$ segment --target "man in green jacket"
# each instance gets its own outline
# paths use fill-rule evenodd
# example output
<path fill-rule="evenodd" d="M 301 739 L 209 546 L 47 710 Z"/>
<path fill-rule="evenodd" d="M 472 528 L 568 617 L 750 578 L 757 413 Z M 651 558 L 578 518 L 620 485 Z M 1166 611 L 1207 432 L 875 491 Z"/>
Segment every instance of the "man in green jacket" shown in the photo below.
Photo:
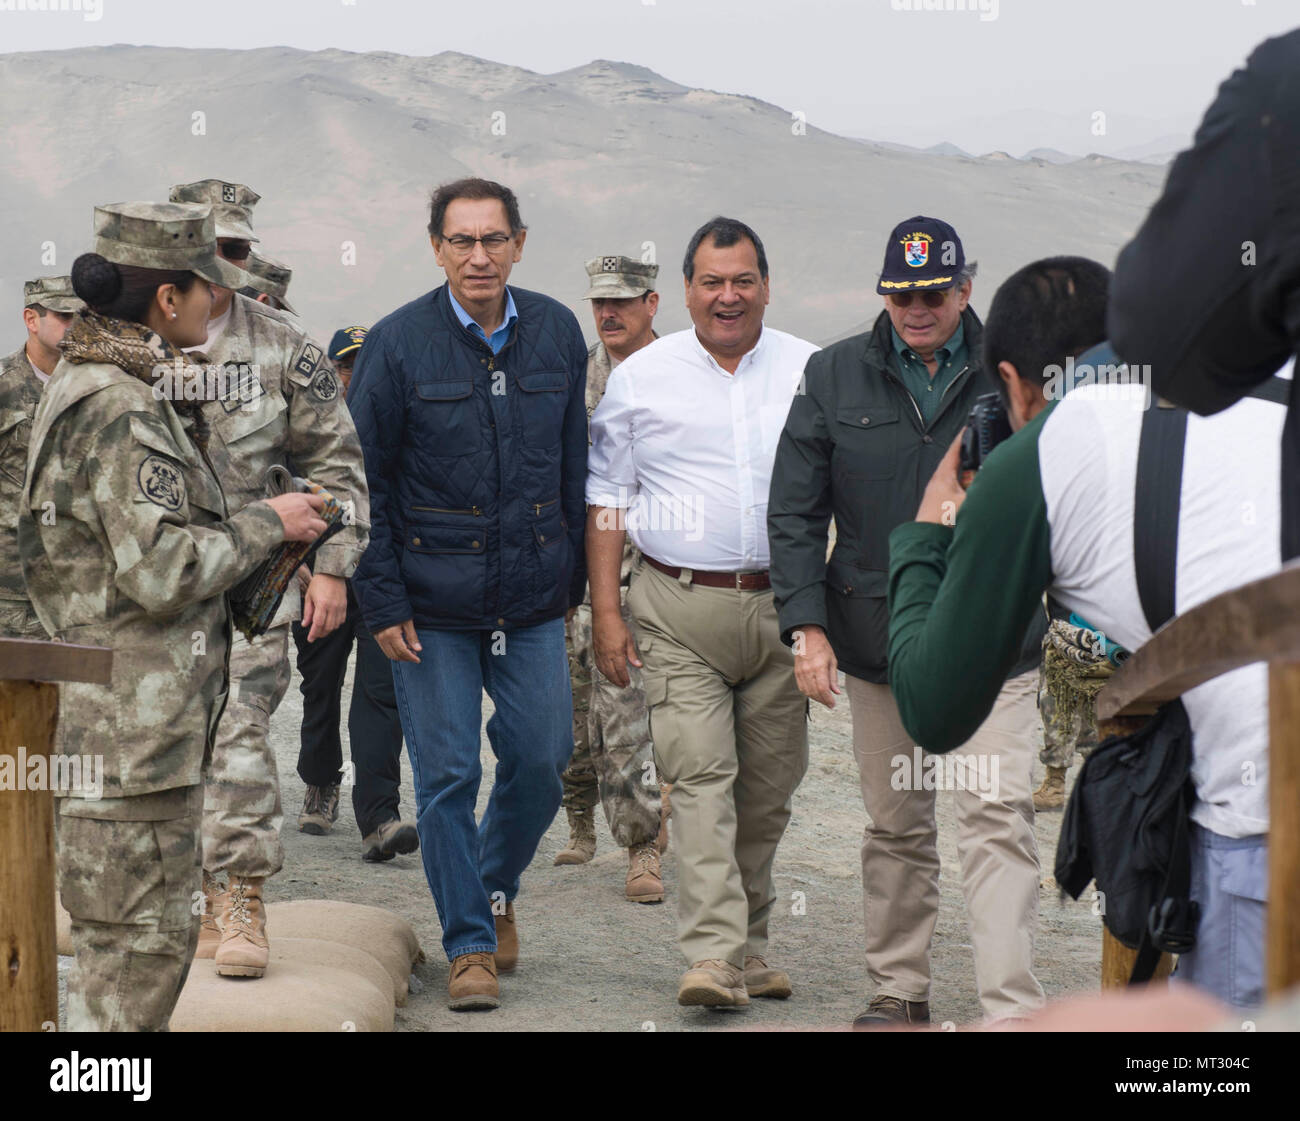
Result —
<path fill-rule="evenodd" d="M 1036 669 L 1045 621 L 1036 619 L 990 717 L 967 743 L 961 766 L 937 767 L 903 728 L 887 680 L 889 532 L 913 517 L 929 477 L 964 424 L 976 397 L 992 389 L 980 372 L 981 322 L 968 305 L 974 272 L 951 225 L 922 215 L 902 222 L 891 234 L 878 287 L 887 304 L 870 332 L 841 341 L 811 356 L 778 445 L 768 511 L 773 585 L 783 640 L 794 648 L 797 682 L 807 696 L 833 708 L 840 668 L 845 672 L 863 800 L 870 818 L 862 849 L 867 965 L 878 992 L 854 1025 L 929 1021 L 929 949 L 937 917 L 939 868 L 934 812 L 935 789 L 955 789 L 960 831 L 958 843 L 982 1008 L 989 1017 L 1021 1016 L 1041 1005 L 1044 995 L 1031 970 L 1039 881 L 1030 778 L 1036 735 Z M 827 559 L 828 523 L 835 517 L 835 548 Z"/>

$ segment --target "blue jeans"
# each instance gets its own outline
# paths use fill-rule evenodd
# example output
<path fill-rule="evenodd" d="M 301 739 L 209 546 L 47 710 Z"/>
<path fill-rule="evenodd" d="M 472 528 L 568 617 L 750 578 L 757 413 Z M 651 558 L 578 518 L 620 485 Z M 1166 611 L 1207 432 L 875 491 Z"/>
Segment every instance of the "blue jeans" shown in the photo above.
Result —
<path fill-rule="evenodd" d="M 518 893 L 520 878 L 562 802 L 562 775 L 572 752 L 572 705 L 562 617 L 533 627 L 494 631 L 419 630 L 420 663 L 392 662 L 397 702 L 412 768 L 421 856 L 443 929 L 443 946 L 449 960 L 467 953 L 496 951 L 495 918 Z M 482 693 L 485 688 L 496 709 L 486 728 L 497 764 L 491 797 L 481 822 L 475 825 L 475 807 L 481 777 L 480 744 Z"/>
<path fill-rule="evenodd" d="M 1191 898 L 1200 903 L 1201 913 L 1194 950 L 1179 957 L 1174 978 L 1194 984 L 1237 1009 L 1259 1008 L 1265 1001 L 1264 978 L 1265 922 L 1268 878 L 1266 834 L 1229 839 L 1191 822 Z"/>

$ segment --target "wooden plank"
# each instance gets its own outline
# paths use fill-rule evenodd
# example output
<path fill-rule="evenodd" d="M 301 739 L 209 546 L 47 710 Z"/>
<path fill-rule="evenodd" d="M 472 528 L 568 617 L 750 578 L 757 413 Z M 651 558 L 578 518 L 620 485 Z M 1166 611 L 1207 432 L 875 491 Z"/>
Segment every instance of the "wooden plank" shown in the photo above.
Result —
<path fill-rule="evenodd" d="M 1300 565 L 1228 591 L 1171 620 L 1120 668 L 1097 697 L 1098 718 L 1153 712 L 1164 703 L 1215 677 L 1252 663 L 1300 660 Z"/>
<path fill-rule="evenodd" d="M 50 1030 L 47 1025 L 57 1026 L 57 958 L 55 941 L 53 798 L 47 781 L 37 790 L 13 788 L 25 784 L 26 768 L 18 768 L 18 748 L 24 748 L 28 757 L 52 752 L 57 712 L 58 687 L 49 683 L 0 680 L 0 772 L 17 780 L 0 788 L 0 1032 Z"/>
<path fill-rule="evenodd" d="M 1270 746 L 1268 775 L 1270 808 L 1268 904 L 1266 914 L 1266 984 L 1269 997 L 1276 997 L 1300 983 L 1300 865 L 1300 735 L 1300 662 L 1270 664 L 1269 683 Z"/>
<path fill-rule="evenodd" d="M 111 683 L 112 652 L 110 648 L 48 641 L 12 638 L 0 638 L 0 680 L 43 681 L 73 681 L 107 685 Z"/>
<path fill-rule="evenodd" d="M 1127 987 L 1137 956 L 1137 951 L 1124 946 L 1103 925 L 1103 940 L 1101 974 L 1101 988 L 1106 989 Z M 1174 960 L 1171 954 L 1160 954 L 1150 984 L 1165 983 L 1173 970 Z"/>

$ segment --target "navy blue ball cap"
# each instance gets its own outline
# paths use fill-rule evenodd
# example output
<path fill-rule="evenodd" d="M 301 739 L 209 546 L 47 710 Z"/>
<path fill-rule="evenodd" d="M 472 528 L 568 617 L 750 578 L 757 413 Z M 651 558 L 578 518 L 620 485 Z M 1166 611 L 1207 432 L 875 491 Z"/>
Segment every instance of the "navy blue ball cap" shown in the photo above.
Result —
<path fill-rule="evenodd" d="M 359 326 L 351 326 L 337 330 L 332 337 L 328 350 L 328 357 L 333 361 L 337 361 L 350 354 L 354 354 L 362 346 L 367 334 L 367 328 Z"/>
<path fill-rule="evenodd" d="M 906 290 L 945 289 L 958 283 L 966 261 L 961 241 L 951 225 L 938 219 L 924 216 L 914 216 L 897 225 L 892 232 L 886 249 L 883 269 L 877 287 L 877 292 L 883 294 Z"/>

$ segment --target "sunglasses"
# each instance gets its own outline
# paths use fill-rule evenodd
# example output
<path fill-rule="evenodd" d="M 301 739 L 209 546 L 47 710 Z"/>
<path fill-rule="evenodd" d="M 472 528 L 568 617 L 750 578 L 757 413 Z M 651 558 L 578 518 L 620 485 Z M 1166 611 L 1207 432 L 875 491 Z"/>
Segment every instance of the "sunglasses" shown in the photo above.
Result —
<path fill-rule="evenodd" d="M 234 262 L 244 261 L 248 259 L 251 253 L 251 242 L 233 239 L 218 239 L 217 246 L 219 255 L 225 259 Z"/>
<path fill-rule="evenodd" d="M 895 307 L 905 308 L 911 305 L 914 297 L 919 297 L 927 308 L 936 309 L 942 306 L 947 300 L 948 290 L 930 290 L 922 292 L 908 291 L 888 294 L 888 298 Z"/>

